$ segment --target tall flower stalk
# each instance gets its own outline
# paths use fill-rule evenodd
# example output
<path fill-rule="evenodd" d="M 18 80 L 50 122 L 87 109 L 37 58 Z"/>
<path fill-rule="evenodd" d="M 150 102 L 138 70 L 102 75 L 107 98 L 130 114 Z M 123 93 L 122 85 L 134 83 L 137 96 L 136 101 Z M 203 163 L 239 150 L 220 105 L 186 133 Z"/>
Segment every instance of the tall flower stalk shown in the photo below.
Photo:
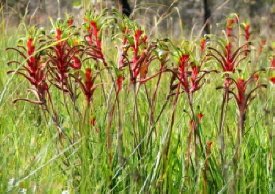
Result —
<path fill-rule="evenodd" d="M 254 87 L 250 86 L 255 82 L 255 74 L 258 72 L 254 72 L 247 80 L 240 78 L 235 79 L 231 77 L 227 79 L 231 81 L 231 83 L 228 92 L 233 96 L 238 108 L 238 125 L 237 127 L 235 149 L 233 160 L 235 175 L 236 177 L 233 185 L 233 189 L 235 190 L 237 186 L 239 178 L 238 177 L 241 172 L 242 172 L 242 168 L 239 164 L 239 160 L 240 160 L 242 155 L 241 148 L 242 143 L 245 132 L 245 125 L 246 117 L 249 105 L 251 102 L 255 97 L 254 95 L 255 91 L 261 88 L 265 88 L 268 86 L 265 84 L 263 84 L 256 82 L 256 85 Z"/>
<path fill-rule="evenodd" d="M 158 58 L 155 55 L 154 51 L 156 48 L 156 44 L 149 41 L 144 31 L 139 28 L 135 26 L 129 29 L 130 26 L 126 25 L 122 30 L 123 34 L 122 42 L 122 46 L 119 58 L 119 70 L 128 69 L 129 71 L 129 80 L 131 85 L 133 89 L 134 101 L 133 122 L 133 126 L 135 141 L 135 145 L 138 145 L 138 143 L 143 137 L 145 135 L 140 133 L 142 132 L 138 130 L 138 125 L 140 118 L 139 119 L 138 97 L 137 99 L 140 86 L 147 84 L 145 83 L 163 72 L 162 69 L 158 72 L 152 75 L 148 76 L 149 69 L 150 65 Z M 142 153 L 141 145 L 138 153 L 138 157 L 141 159 Z"/>
<path fill-rule="evenodd" d="M 239 37 L 234 35 L 234 26 L 238 23 L 239 19 L 235 16 L 233 17 L 229 17 L 227 21 L 226 28 L 226 41 L 218 41 L 218 48 L 214 48 L 213 46 L 209 46 L 207 56 L 213 58 L 217 61 L 221 68 L 222 72 L 224 72 L 224 76 L 223 91 L 224 89 L 221 107 L 220 118 L 218 129 L 218 131 L 220 142 L 220 151 L 222 167 L 222 172 L 226 181 L 227 177 L 227 165 L 225 153 L 226 146 L 225 143 L 225 131 L 224 129 L 227 109 L 228 105 L 229 97 L 229 88 L 230 82 L 229 80 L 230 74 L 234 74 L 236 70 L 241 63 L 243 61 L 247 58 L 249 51 L 250 53 L 248 39 L 250 35 L 249 32 L 249 28 L 245 27 L 246 42 L 242 45 L 235 48 L 235 39 Z"/>
<path fill-rule="evenodd" d="M 204 63 L 203 59 L 197 64 L 192 60 L 190 55 L 188 54 L 181 53 L 178 62 L 178 68 L 175 70 L 171 70 L 178 81 L 178 86 L 180 90 L 176 94 L 184 93 L 186 95 L 190 110 L 190 127 L 188 136 L 187 141 L 187 149 L 185 159 L 185 172 L 188 173 L 190 164 L 193 164 L 191 153 L 191 149 L 192 143 L 194 147 L 195 169 L 199 163 L 199 152 L 201 152 L 202 156 L 205 157 L 205 152 L 202 139 L 202 135 L 199 130 L 199 124 L 200 126 L 198 115 L 194 108 L 194 93 L 201 89 L 204 83 L 203 79 L 207 74 L 211 72 L 203 69 L 203 65 Z M 198 176 L 195 177 L 196 181 Z M 192 141 L 193 138 L 193 142 Z"/>

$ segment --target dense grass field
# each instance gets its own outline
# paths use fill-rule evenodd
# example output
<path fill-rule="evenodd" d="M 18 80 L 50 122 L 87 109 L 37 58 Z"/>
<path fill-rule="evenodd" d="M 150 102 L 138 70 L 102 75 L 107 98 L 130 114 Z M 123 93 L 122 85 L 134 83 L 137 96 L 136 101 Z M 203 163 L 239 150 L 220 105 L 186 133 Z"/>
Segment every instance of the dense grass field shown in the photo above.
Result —
<path fill-rule="evenodd" d="M 275 63 L 274 42 L 261 40 L 256 34 L 251 33 L 242 20 L 235 15 L 225 18 L 224 27 L 219 33 L 190 40 L 183 37 L 172 40 L 147 36 L 145 30 L 134 22 L 117 14 L 111 15 L 86 13 L 84 26 L 78 25 L 74 26 L 72 18 L 53 21 L 53 27 L 45 32 L 31 27 L 19 26 L 18 30 L 4 31 L 0 37 L 0 193 L 153 193 L 274 193 L 274 178 L 272 144 L 274 129 L 274 89 Z"/>

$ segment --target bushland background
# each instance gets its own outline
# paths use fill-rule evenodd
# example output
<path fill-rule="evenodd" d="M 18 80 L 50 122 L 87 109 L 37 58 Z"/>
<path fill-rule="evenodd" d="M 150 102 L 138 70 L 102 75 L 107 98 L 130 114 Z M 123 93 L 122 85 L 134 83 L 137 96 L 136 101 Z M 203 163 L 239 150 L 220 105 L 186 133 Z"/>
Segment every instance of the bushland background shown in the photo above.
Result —
<path fill-rule="evenodd" d="M 100 10 L 106 8 L 112 9 L 122 7 L 121 3 L 126 2 L 131 6 L 131 17 L 144 26 L 150 27 L 151 33 L 165 35 L 169 38 L 179 38 L 182 34 L 189 35 L 192 31 L 195 36 L 202 31 L 206 18 L 208 18 L 209 26 L 209 32 L 214 33 L 216 29 L 220 29 L 218 25 L 223 25 L 225 21 L 224 18 L 231 13 L 238 13 L 242 19 L 250 23 L 254 34 L 265 37 L 274 38 L 272 32 L 275 28 L 275 0 L 189 0 L 1 0 L 1 22 L 3 30 L 8 28 L 6 27 L 17 26 L 23 20 L 28 24 L 44 26 L 50 25 L 49 17 L 54 18 L 62 17 L 66 14 L 72 15 L 80 20 L 85 9 L 91 9 Z"/>

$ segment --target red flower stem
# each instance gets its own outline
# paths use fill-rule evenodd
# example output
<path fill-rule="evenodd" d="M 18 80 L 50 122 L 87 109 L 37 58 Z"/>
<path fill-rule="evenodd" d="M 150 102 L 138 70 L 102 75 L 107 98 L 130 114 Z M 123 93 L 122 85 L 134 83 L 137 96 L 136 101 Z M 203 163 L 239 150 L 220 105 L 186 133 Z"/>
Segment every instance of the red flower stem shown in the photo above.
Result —
<path fill-rule="evenodd" d="M 117 92 L 116 95 L 117 110 L 118 114 L 118 130 L 117 134 L 118 144 L 118 160 L 121 167 L 124 166 L 125 163 L 124 159 L 125 161 L 123 154 L 123 130 L 121 116 L 120 104 L 119 97 L 119 92 Z"/>
<path fill-rule="evenodd" d="M 169 151 L 171 138 L 174 124 L 176 115 L 176 111 L 178 99 L 180 92 L 180 86 L 179 84 L 177 90 L 173 103 L 173 111 L 171 117 L 170 126 L 168 130 L 169 130 L 167 134 L 166 140 L 164 144 L 163 153 L 163 170 L 161 178 L 162 177 L 163 177 L 166 172 L 166 170 L 168 162 Z"/>
<path fill-rule="evenodd" d="M 108 154 L 109 164 L 110 166 L 112 163 L 112 157 L 113 159 L 112 152 L 112 142 L 111 129 L 113 121 L 113 118 L 115 110 L 115 105 L 117 104 L 119 107 L 118 96 L 118 92 L 116 92 L 116 98 L 114 102 L 111 107 L 111 109 L 108 115 L 108 121 L 107 126 L 105 131 L 106 135 L 106 146 Z M 123 165 L 122 154 L 122 150 L 124 148 L 120 146 L 123 146 L 122 141 L 122 131 L 119 130 L 123 129 L 120 127 L 118 130 L 118 151 L 120 155 L 119 156 L 120 164 Z"/>
<path fill-rule="evenodd" d="M 150 119 L 150 124 L 152 125 L 154 122 L 154 116 L 156 104 L 157 93 L 159 88 L 162 75 L 162 72 L 160 71 L 161 72 L 158 76 L 158 78 L 154 93 L 153 92 L 153 96 L 151 102 L 152 108 L 151 106 Z M 161 70 L 163 66 L 164 65 L 161 65 Z"/>
<path fill-rule="evenodd" d="M 102 92 L 104 97 L 105 103 L 106 105 L 107 103 L 107 96 L 105 91 L 105 87 L 104 86 L 100 87 L 102 88 Z M 99 75 L 101 83 L 104 83 L 102 75 L 102 73 L 100 70 Z"/>
<path fill-rule="evenodd" d="M 199 133 L 198 130 L 198 124 L 196 115 L 194 111 L 193 104 L 193 97 L 192 93 L 188 93 L 188 101 L 192 116 L 192 121 L 194 121 L 195 125 L 193 129 L 192 131 L 191 129 L 191 134 L 193 131 L 194 139 L 194 146 L 195 162 L 195 166 L 199 165 L 198 164 L 198 156 L 199 158 L 198 154 L 197 145 L 196 146 L 197 142 L 197 137 L 199 138 L 200 142 L 201 142 L 200 138 L 198 134 Z"/>
<path fill-rule="evenodd" d="M 67 137 L 66 138 L 72 147 L 76 148 L 75 145 L 68 135 L 63 131 L 60 125 L 58 115 L 54 108 L 50 93 L 48 91 L 48 96 L 50 107 L 48 104 L 45 104 L 45 109 L 43 109 L 44 115 L 46 115 L 45 110 L 49 115 L 53 115 L 51 116 L 57 129 L 58 137 L 59 137 L 59 141 L 60 145 L 64 147 L 63 140 L 62 142 L 63 137 Z M 65 158 L 62 158 L 62 162 L 67 166 L 71 165 L 70 162 L 69 157 L 70 153 L 64 153 Z M 50 112 L 50 108 L 51 106 L 52 112 L 52 113 Z M 58 145 L 57 147 L 57 148 L 59 152 Z M 46 116 L 45 117 L 46 119 Z"/>
<path fill-rule="evenodd" d="M 118 139 L 118 156 L 119 162 L 121 166 L 124 165 L 123 154 L 123 135 L 121 118 L 120 113 L 118 94 L 119 94 L 118 90 L 116 86 L 116 82 L 114 80 L 115 94 L 116 94 L 114 103 L 112 104 L 111 109 L 108 114 L 108 119 L 107 126 L 105 131 L 106 135 L 106 148 L 107 148 L 109 164 L 110 164 L 111 166 L 113 157 L 112 152 L 112 142 L 111 129 L 113 121 L 114 114 L 116 104 L 118 107 L 118 111 L 119 117 L 118 115 L 119 122 L 119 126 L 117 135 Z M 112 77 L 113 79 L 111 72 L 109 72 Z"/>
<path fill-rule="evenodd" d="M 139 117 L 138 100 L 137 102 L 138 91 L 139 87 L 138 89 L 137 84 L 138 83 L 134 82 L 133 85 L 134 100 L 134 104 L 133 119 L 133 126 L 134 136 L 136 140 L 135 144 L 135 148 L 139 143 L 139 142 L 141 139 L 138 126 Z M 141 154 L 142 150 L 141 147 L 143 146 L 139 146 L 139 149 L 137 151 L 138 158 L 141 159 L 142 153 Z"/>
<path fill-rule="evenodd" d="M 233 183 L 232 184 L 232 191 L 236 191 L 240 177 L 239 179 L 239 176 L 242 176 L 243 172 L 243 170 L 241 166 L 240 168 L 241 163 L 239 162 L 242 155 L 241 150 L 242 139 L 243 137 L 244 126 L 246 111 L 243 111 L 239 109 L 238 122 L 236 138 L 235 151 L 233 158 L 233 164 L 234 176 L 235 178 Z"/>
<path fill-rule="evenodd" d="M 158 122 L 168 103 L 170 99 L 170 97 L 171 97 L 173 96 L 169 94 L 166 99 L 157 117 L 156 116 L 156 121 L 155 119 L 154 123 L 149 130 L 148 138 L 146 147 L 149 151 L 149 146 L 148 148 L 150 141 L 149 142 L 150 138 L 149 138 L 152 134 L 155 129 L 156 125 Z"/>
<path fill-rule="evenodd" d="M 64 89 L 65 89 L 64 86 L 63 81 L 61 87 L 62 91 L 61 89 L 63 97 L 63 102 L 67 112 L 72 123 L 74 123 L 72 121 L 72 117 L 70 112 L 69 109 L 68 104 L 66 99 L 66 95 Z M 67 88 L 69 92 L 70 96 L 73 96 L 71 95 L 72 93 L 68 87 Z M 68 86 L 68 82 L 66 80 L 66 86 Z"/>
<path fill-rule="evenodd" d="M 206 158 L 206 156 L 204 148 L 202 141 L 202 138 L 199 131 L 199 122 L 196 114 L 195 113 L 194 108 L 193 97 L 193 93 L 189 93 L 187 94 L 189 106 L 191 111 L 191 118 L 192 116 L 191 122 L 194 122 L 194 126 L 192 123 L 191 126 L 190 133 L 189 133 L 187 142 L 189 142 L 188 144 L 187 153 L 187 157 L 186 172 L 188 171 L 189 165 L 189 160 L 192 162 L 190 155 L 191 155 L 190 150 L 192 138 L 192 134 L 193 132 L 194 144 L 194 150 L 195 160 L 195 164 L 192 164 L 193 168 L 196 169 L 199 164 L 199 155 L 198 148 L 200 148 L 201 152 L 203 157 Z M 197 182 L 197 178 L 200 176 L 196 176 L 195 179 Z M 197 140 L 199 141 L 199 145 L 197 145 Z"/>
<path fill-rule="evenodd" d="M 220 152 L 222 167 L 222 173 L 225 181 L 226 180 L 227 180 L 226 160 L 225 151 L 225 133 L 224 126 L 226 115 L 228 105 L 229 97 L 229 88 L 226 86 L 225 85 L 223 96 L 220 115 L 219 131 L 218 131 L 221 143 Z M 226 76 L 225 80 L 230 75 L 226 74 Z"/>
<path fill-rule="evenodd" d="M 57 128 L 60 140 L 60 143 L 63 144 L 62 141 L 61 137 L 64 136 L 66 136 L 70 144 L 73 145 L 73 142 L 72 141 L 67 134 L 63 131 L 59 122 L 59 120 L 57 112 L 54 108 L 54 107 L 50 94 L 48 96 L 49 101 L 53 114 L 52 118 Z M 47 105 L 47 107 L 48 113 L 51 114 L 49 109 Z"/>
<path fill-rule="evenodd" d="M 148 147 L 148 145 L 151 140 L 152 133 L 154 130 L 156 134 L 155 127 L 155 111 L 156 103 L 157 93 L 159 88 L 162 75 L 162 71 L 158 76 L 157 84 L 154 91 L 151 101 L 150 112 L 150 119 L 149 117 L 150 127 L 149 132 L 147 140 L 147 150 L 149 150 Z M 161 70 L 163 66 L 164 65 L 161 65 Z"/>

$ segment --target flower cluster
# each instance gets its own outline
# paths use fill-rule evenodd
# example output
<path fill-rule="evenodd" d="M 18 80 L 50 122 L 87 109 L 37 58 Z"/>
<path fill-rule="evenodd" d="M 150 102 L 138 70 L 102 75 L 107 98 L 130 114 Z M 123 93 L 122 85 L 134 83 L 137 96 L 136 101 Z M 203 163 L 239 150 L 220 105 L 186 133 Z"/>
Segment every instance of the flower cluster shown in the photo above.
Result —
<path fill-rule="evenodd" d="M 107 66 L 102 49 L 101 30 L 101 21 L 97 18 L 93 17 L 93 15 L 89 12 L 88 11 L 84 19 L 85 23 L 84 25 L 86 34 L 84 38 L 86 45 L 87 49 L 86 47 L 85 53 L 91 58 L 96 61 L 102 61 L 105 67 Z"/>
<path fill-rule="evenodd" d="M 54 30 L 55 32 L 54 36 L 51 39 L 53 46 L 47 50 L 47 54 L 49 58 L 48 61 L 48 66 L 51 77 L 49 81 L 59 89 L 63 90 L 61 91 L 72 93 L 68 78 L 71 69 L 79 70 L 82 64 L 80 59 L 81 45 L 69 45 L 69 39 L 72 34 L 72 26 L 71 21 L 62 24 L 58 23 Z"/>
<path fill-rule="evenodd" d="M 119 69 L 121 69 L 125 67 L 129 67 L 131 83 L 135 83 L 139 82 L 143 83 L 148 80 L 155 76 L 147 77 L 149 65 L 157 58 L 153 55 L 153 53 L 156 47 L 154 44 L 149 42 L 147 36 L 141 29 L 137 29 L 133 31 L 133 35 L 131 35 L 129 29 L 128 31 L 127 28 L 124 31 L 124 37 L 123 41 L 122 50 L 119 63 Z"/>
<path fill-rule="evenodd" d="M 200 66 L 192 65 L 191 64 L 189 60 L 189 55 L 185 54 L 181 56 L 179 60 L 178 73 L 178 79 L 183 88 L 186 93 L 193 93 L 199 89 L 201 87 L 200 82 L 203 76 L 199 76 L 200 72 Z"/>
<path fill-rule="evenodd" d="M 20 100 L 28 101 L 30 102 L 40 104 L 45 104 L 45 101 L 46 95 L 48 91 L 48 85 L 46 81 L 46 73 L 45 64 L 42 60 L 42 55 L 41 51 L 36 51 L 34 38 L 30 37 L 29 37 L 26 42 L 26 46 L 20 46 L 17 48 L 7 48 L 7 50 L 16 50 L 25 61 L 22 67 L 20 67 L 17 71 L 12 70 L 7 73 L 15 73 L 21 75 L 29 81 L 31 85 L 35 86 L 32 90 L 37 98 L 37 100 L 21 99 L 17 99 Z M 21 63 L 17 61 L 12 61 L 8 63 L 10 64 L 15 63 L 21 65 Z"/>

